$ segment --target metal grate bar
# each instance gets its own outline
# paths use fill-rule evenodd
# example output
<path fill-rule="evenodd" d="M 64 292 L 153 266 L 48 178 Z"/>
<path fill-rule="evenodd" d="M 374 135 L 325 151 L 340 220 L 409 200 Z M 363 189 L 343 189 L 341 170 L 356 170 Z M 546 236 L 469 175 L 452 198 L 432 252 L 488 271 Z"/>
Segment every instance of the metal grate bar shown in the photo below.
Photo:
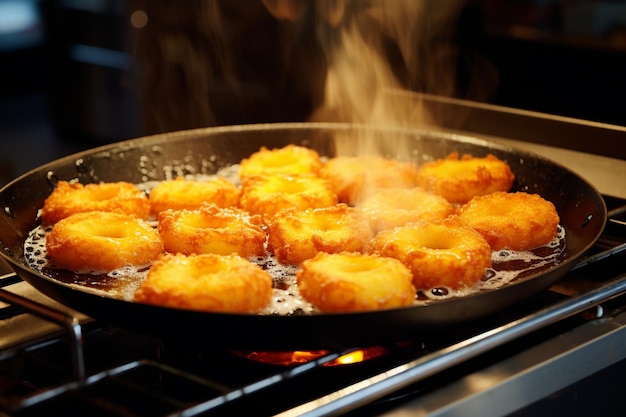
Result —
<path fill-rule="evenodd" d="M 613 256 L 626 252 L 626 243 L 617 246 L 613 248 L 600 252 L 588 257 L 586 257 L 579 261 L 571 270 L 572 272 L 595 263 Z"/>
<path fill-rule="evenodd" d="M 79 381 L 85 380 L 85 367 L 82 341 L 82 328 L 79 319 L 67 313 L 61 312 L 52 308 L 28 299 L 1 288 L 0 289 L 0 300 L 24 308 L 29 312 L 41 318 L 57 324 L 64 328 L 70 341 L 71 349 L 73 370 L 74 378 Z"/>
<path fill-rule="evenodd" d="M 340 352 L 330 353 L 313 361 L 306 363 L 279 373 L 274 374 L 268 377 L 230 391 L 226 394 L 202 403 L 198 404 L 176 413 L 170 415 L 170 417 L 190 417 L 197 416 L 229 402 L 237 400 L 262 390 L 305 374 L 335 360 L 340 357 L 359 349 L 355 348 Z"/>
<path fill-rule="evenodd" d="M 13 273 L 8 273 L 1 276 L 0 277 L 0 287 L 6 287 L 22 281 L 22 280 L 17 274 L 12 272 Z"/>
<path fill-rule="evenodd" d="M 441 372 L 530 333 L 539 330 L 559 321 L 583 312 L 592 307 L 626 293 L 626 275 L 622 275 L 614 280 L 580 296 L 569 298 L 564 301 L 536 313 L 486 332 L 397 367 L 368 379 L 359 382 L 326 396 L 314 400 L 278 414 L 274 417 L 317 417 L 334 415 L 351 410 Z"/>
<path fill-rule="evenodd" d="M 624 214 L 626 214 L 626 205 L 622 205 L 622 206 L 609 210 L 607 213 L 608 218 L 614 218 Z"/>
<path fill-rule="evenodd" d="M 143 370 L 150 370 L 161 375 L 161 380 L 166 376 L 171 379 L 176 379 L 177 384 L 184 383 L 204 397 L 214 392 L 216 396 L 228 394 L 229 388 L 158 362 L 149 360 L 139 360 L 127 363 L 93 374 L 80 381 L 73 381 L 43 390 L 5 407 L 15 411 L 20 411 L 40 405 L 51 399 L 59 399 L 64 395 L 91 407 L 104 408 L 112 410 L 122 409 L 118 403 L 119 397 L 108 398 L 100 393 L 110 391 L 116 387 L 121 392 L 126 392 L 135 399 L 139 396 L 146 399 L 145 403 L 156 404 L 163 408 L 180 409 L 188 406 L 188 402 L 162 392 L 152 384 L 140 378 L 133 378 L 131 373 Z M 100 390 L 99 386 L 107 387 Z"/>

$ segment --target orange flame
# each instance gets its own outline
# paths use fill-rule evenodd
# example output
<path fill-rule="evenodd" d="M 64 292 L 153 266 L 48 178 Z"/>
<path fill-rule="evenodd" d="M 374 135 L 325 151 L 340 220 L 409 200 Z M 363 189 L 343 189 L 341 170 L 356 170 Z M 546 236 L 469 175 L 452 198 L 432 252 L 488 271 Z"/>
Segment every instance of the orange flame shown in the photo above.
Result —
<path fill-rule="evenodd" d="M 332 353 L 328 350 L 312 350 L 310 351 L 254 351 L 250 352 L 234 351 L 235 354 L 260 363 L 284 366 L 292 366 L 313 361 Z M 334 360 L 324 364 L 324 366 L 336 366 L 360 363 L 383 355 L 388 351 L 381 347 L 376 346 L 354 351 L 341 356 Z"/>

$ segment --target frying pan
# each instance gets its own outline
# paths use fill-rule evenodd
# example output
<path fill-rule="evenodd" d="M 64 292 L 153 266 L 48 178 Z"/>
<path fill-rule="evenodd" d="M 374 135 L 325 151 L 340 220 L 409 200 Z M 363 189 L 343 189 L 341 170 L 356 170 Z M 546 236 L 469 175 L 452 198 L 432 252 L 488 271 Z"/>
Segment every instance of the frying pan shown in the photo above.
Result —
<path fill-rule="evenodd" d="M 391 127 L 317 123 L 289 123 L 206 128 L 151 136 L 108 145 L 59 159 L 31 171 L 13 181 L 0 190 L 0 238 L 3 248 L 0 254 L 20 277 L 48 296 L 87 315 L 136 330 L 187 340 L 208 342 L 214 346 L 281 350 L 337 348 L 415 339 L 426 332 L 479 319 L 526 300 L 561 278 L 593 244 L 602 232 L 606 221 L 606 208 L 602 197 L 594 187 L 569 170 L 540 156 L 453 132 Z M 566 232 L 567 255 L 562 262 L 499 288 L 427 305 L 368 312 L 281 316 L 201 312 L 140 304 L 86 291 L 44 275 L 26 265 L 23 259 L 25 237 L 38 223 L 38 211 L 58 180 L 78 180 L 82 183 L 120 181 L 141 182 L 165 179 L 187 174 L 211 174 L 221 168 L 238 162 L 263 146 L 273 149 L 290 143 L 312 147 L 324 156 L 332 156 L 347 149 L 356 152 L 361 148 L 377 147 L 384 156 L 420 163 L 426 160 L 444 157 L 454 151 L 479 157 L 491 153 L 509 163 L 516 176 L 514 189 L 539 194 L 555 204 Z"/>

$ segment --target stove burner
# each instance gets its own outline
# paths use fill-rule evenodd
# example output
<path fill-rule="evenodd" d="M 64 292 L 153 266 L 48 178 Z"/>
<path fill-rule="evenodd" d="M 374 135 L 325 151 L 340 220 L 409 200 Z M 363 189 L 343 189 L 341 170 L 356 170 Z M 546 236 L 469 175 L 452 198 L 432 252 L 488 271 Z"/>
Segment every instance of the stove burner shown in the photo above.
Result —
<path fill-rule="evenodd" d="M 332 352 L 329 350 L 312 350 L 310 351 L 253 351 L 249 352 L 241 351 L 231 351 L 236 355 L 258 362 L 268 364 L 286 366 L 294 366 L 299 364 L 308 363 L 329 356 Z M 365 361 L 382 356 L 390 352 L 386 349 L 379 346 L 362 348 L 342 355 L 329 361 L 324 361 L 322 366 L 336 366 L 347 365 L 365 362 Z"/>

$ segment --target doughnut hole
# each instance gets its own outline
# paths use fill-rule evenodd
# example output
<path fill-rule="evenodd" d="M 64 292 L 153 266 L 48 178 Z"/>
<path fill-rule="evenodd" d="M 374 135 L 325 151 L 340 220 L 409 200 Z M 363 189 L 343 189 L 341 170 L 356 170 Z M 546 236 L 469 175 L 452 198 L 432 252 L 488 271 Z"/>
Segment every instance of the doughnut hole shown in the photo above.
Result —
<path fill-rule="evenodd" d="M 85 273 L 106 273 L 125 266 L 147 266 L 164 252 L 163 244 L 156 230 L 143 221 L 128 215 L 117 213 L 92 211 L 94 212 L 78 213 L 61 220 L 55 224 L 46 239 L 46 250 L 51 263 L 55 267 Z"/>
<path fill-rule="evenodd" d="M 491 154 L 481 158 L 474 157 L 470 155 L 459 157 L 459 153 L 455 152 L 442 159 L 426 163 L 420 166 L 417 178 L 417 184 L 426 190 L 441 196 L 453 204 L 464 204 L 475 196 L 484 195 L 499 191 L 508 191 L 511 187 L 515 177 L 508 164 Z"/>
<path fill-rule="evenodd" d="M 422 220 L 430 221 L 443 219 L 453 214 L 456 210 L 447 200 L 442 197 L 418 188 L 390 188 L 377 191 L 356 205 L 357 209 L 366 216 L 375 232 L 385 230 Z"/>
<path fill-rule="evenodd" d="M 301 211 L 289 211 L 281 212 L 267 220 L 268 235 L 268 250 L 274 253 L 279 262 L 290 264 L 298 264 L 305 260 L 314 257 L 318 252 L 336 253 L 345 251 L 354 252 L 361 252 L 373 235 L 368 222 L 357 210 L 344 204 L 338 204 L 333 206 Z"/>
<path fill-rule="evenodd" d="M 413 223 L 378 233 L 368 246 L 367 250 L 371 253 L 394 258 L 400 261 L 410 269 L 413 275 L 413 283 L 418 290 L 427 290 L 438 287 L 447 287 L 453 289 L 459 289 L 473 285 L 484 276 L 485 270 L 491 266 L 491 248 L 482 235 L 462 222 L 455 215 L 441 221 L 429 222 L 424 221 Z"/>
<path fill-rule="evenodd" d="M 318 153 L 311 149 L 291 144 L 282 148 L 270 149 L 261 146 L 260 150 L 254 153 L 249 157 L 242 160 L 240 164 L 240 170 L 239 175 L 242 180 L 249 177 L 263 175 L 271 175 L 316 174 L 320 171 L 322 164 Z"/>
<path fill-rule="evenodd" d="M 329 181 L 310 174 L 302 174 L 298 175 L 272 175 L 251 177 L 244 180 L 242 185 L 241 208 L 253 214 L 266 215 L 274 215 L 283 210 L 289 209 L 304 210 L 311 208 L 320 208 L 334 205 L 338 202 L 336 193 L 333 191 Z"/>
<path fill-rule="evenodd" d="M 161 212 L 169 209 L 176 210 L 192 210 L 197 209 L 206 204 L 214 204 L 220 207 L 235 207 L 239 206 L 240 188 L 225 178 L 217 177 L 202 181 L 188 180 L 180 177 L 174 180 L 164 181 L 157 184 L 150 192 L 149 198 L 151 214 L 156 217 Z"/>
<path fill-rule="evenodd" d="M 150 204 L 146 194 L 133 184 L 124 182 L 89 184 L 72 183 L 65 181 L 60 181 L 57 186 L 44 202 L 41 212 L 41 221 L 43 225 L 51 225 L 73 214 L 91 211 L 103 211 L 125 213 L 143 219 L 148 217 L 150 210 Z"/>
<path fill-rule="evenodd" d="M 252 216 L 242 210 L 235 208 L 221 208 L 214 205 L 206 205 L 197 210 L 182 210 L 178 211 L 168 210 L 160 213 L 158 219 L 158 231 L 162 239 L 166 250 L 173 253 L 194 254 L 211 253 L 223 255 L 237 254 L 244 257 L 264 254 L 266 234 L 262 227 L 261 216 Z"/>
<path fill-rule="evenodd" d="M 512 193 L 498 192 L 489 195 L 476 197 L 459 209 L 459 217 L 484 236 L 493 250 L 508 249 L 521 251 L 533 249 L 547 244 L 557 236 L 560 218 L 554 205 L 537 194 L 532 194 L 520 192 Z"/>
<path fill-rule="evenodd" d="M 417 185 L 417 176 L 418 170 L 416 166 L 410 163 L 376 156 L 358 156 L 356 157 L 336 157 L 329 160 L 320 171 L 320 176 L 329 179 L 338 196 L 339 202 L 355 205 L 360 201 L 379 189 L 394 188 L 411 188 Z"/>

